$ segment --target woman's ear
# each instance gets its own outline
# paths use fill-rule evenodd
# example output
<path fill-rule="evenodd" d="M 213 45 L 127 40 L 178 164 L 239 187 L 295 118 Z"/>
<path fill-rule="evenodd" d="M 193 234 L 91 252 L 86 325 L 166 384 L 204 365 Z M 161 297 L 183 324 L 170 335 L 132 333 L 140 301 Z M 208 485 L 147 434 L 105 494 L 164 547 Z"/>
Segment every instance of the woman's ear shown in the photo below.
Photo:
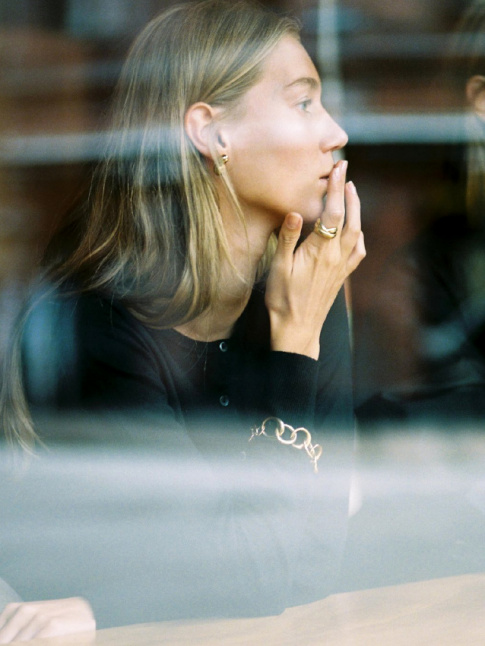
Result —
<path fill-rule="evenodd" d="M 213 155 L 221 147 L 220 136 L 217 131 L 217 109 L 204 102 L 198 102 L 189 107 L 185 115 L 184 124 L 186 133 L 199 152 L 206 157 L 212 159 Z"/>
<path fill-rule="evenodd" d="M 469 105 L 472 108 L 476 115 L 485 120 L 485 76 L 476 75 L 469 78 L 466 85 L 466 94 Z"/>

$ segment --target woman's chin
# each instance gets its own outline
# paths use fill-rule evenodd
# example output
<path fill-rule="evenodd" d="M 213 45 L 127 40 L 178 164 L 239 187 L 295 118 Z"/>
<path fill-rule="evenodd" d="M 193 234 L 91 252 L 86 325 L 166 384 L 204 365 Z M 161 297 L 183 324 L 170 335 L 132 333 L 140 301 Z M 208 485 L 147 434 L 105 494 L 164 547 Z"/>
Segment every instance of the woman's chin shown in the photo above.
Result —
<path fill-rule="evenodd" d="M 318 218 L 322 217 L 323 208 L 323 204 L 319 203 L 312 208 L 305 211 L 306 212 L 301 212 L 302 217 L 305 224 L 314 224 Z"/>

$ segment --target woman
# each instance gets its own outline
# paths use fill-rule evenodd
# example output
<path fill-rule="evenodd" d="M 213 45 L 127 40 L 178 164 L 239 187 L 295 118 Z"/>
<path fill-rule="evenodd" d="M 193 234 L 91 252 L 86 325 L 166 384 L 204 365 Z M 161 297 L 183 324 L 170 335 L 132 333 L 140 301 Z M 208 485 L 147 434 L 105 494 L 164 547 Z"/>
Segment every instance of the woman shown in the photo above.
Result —
<path fill-rule="evenodd" d="M 348 137 L 320 105 L 320 77 L 299 40 L 296 23 L 243 1 L 207 0 L 175 7 L 152 21 L 135 41 L 122 73 L 114 105 L 112 144 L 97 171 L 87 203 L 51 243 L 46 257 L 49 288 L 27 314 L 21 339 L 22 374 L 13 356 L 3 395 L 5 430 L 28 447 L 36 439 L 18 388 L 22 375 L 28 399 L 33 408 L 116 412 L 122 419 L 155 420 L 161 442 L 173 442 L 178 450 L 210 464 L 217 480 L 217 467 L 210 461 L 215 448 L 227 458 L 243 453 L 249 464 L 265 464 L 281 484 L 281 500 L 291 500 L 287 471 L 305 466 L 306 497 L 287 504 L 299 510 L 307 539 L 321 534 L 313 525 L 312 492 L 322 485 L 322 431 L 352 431 L 352 416 L 348 327 L 342 285 L 365 255 L 357 192 L 346 179 L 346 162 L 334 163 L 332 153 L 345 145 Z M 234 551 L 223 522 L 216 542 L 223 540 L 226 578 L 211 591 L 205 586 L 193 607 L 170 614 L 161 609 L 159 618 L 200 615 L 265 614 L 327 594 L 337 554 L 314 547 L 311 566 L 306 557 L 301 569 L 285 566 L 302 547 L 277 524 L 261 530 L 257 491 L 245 491 L 242 498 L 226 495 L 237 487 L 232 481 L 220 496 L 226 515 L 246 504 L 252 513 L 237 519 L 237 535 L 251 537 Z M 347 506 L 333 517 L 321 518 L 329 536 L 337 528 L 335 543 L 340 554 Z M 217 448 L 207 430 L 222 429 Z M 318 584 L 312 584 L 307 576 L 309 569 L 318 571 Z M 275 558 L 271 542 L 277 539 L 282 558 Z M 314 228 L 301 242 L 303 224 Z M 278 436 L 280 443 L 267 442 L 264 435 Z"/>

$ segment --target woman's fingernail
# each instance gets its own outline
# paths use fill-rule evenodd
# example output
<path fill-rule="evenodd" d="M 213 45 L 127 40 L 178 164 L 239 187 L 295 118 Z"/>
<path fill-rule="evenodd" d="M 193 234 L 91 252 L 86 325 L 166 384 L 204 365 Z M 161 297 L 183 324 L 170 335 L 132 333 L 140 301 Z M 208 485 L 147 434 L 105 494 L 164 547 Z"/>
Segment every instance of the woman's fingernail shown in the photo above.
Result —
<path fill-rule="evenodd" d="M 334 167 L 333 172 L 333 176 L 334 180 L 339 180 L 340 178 L 341 172 L 341 168 L 339 164 L 338 164 Z"/>
<path fill-rule="evenodd" d="M 286 219 L 286 226 L 290 229 L 296 229 L 298 228 L 300 223 L 300 219 L 298 215 L 294 214 L 289 214 Z"/>
<path fill-rule="evenodd" d="M 356 194 L 357 192 L 356 188 L 353 182 L 351 181 L 350 180 L 347 184 L 347 185 L 352 193 Z"/>

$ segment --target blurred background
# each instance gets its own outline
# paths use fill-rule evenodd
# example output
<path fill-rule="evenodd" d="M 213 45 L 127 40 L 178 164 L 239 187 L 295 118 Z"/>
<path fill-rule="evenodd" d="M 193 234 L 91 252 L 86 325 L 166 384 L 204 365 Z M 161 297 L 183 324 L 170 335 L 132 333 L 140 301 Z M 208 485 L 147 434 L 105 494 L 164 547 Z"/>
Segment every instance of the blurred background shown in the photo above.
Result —
<path fill-rule="evenodd" d="M 485 408 L 469 402 L 485 401 L 482 390 L 465 394 L 468 404 L 439 400 L 407 408 L 411 396 L 444 378 L 444 390 L 464 381 L 460 375 L 437 377 L 436 360 L 427 351 L 428 342 L 422 328 L 431 316 L 422 310 L 429 301 L 416 278 L 416 268 L 394 263 L 396 255 L 449 210 L 450 193 L 459 194 L 458 184 L 450 186 L 444 174 L 468 136 L 464 119 L 465 87 L 463 78 L 451 72 L 466 54 L 454 51 L 451 36 L 469 3 L 462 0 L 409 0 L 403 4 L 378 0 L 267 0 L 262 3 L 297 16 L 303 25 L 303 41 L 323 76 L 323 103 L 348 131 L 349 144 L 345 153 L 350 163 L 350 175 L 359 190 L 363 206 L 363 220 L 368 256 L 352 280 L 357 403 L 362 425 L 440 414 L 440 423 L 452 418 L 482 419 Z M 17 312 L 21 298 L 53 227 L 81 190 L 103 146 L 109 102 L 124 56 L 134 36 L 149 19 L 172 3 L 167 0 L 23 0 L 0 3 L 0 321 L 0 357 L 7 341 L 9 327 Z M 445 337 L 445 358 L 456 364 L 455 338 Z M 468 381 L 484 383 L 481 353 Z M 484 265 L 480 248 L 472 271 L 479 276 Z M 443 343 L 443 327 L 432 320 L 439 342 Z M 454 316 L 447 310 L 439 322 Z"/>
<path fill-rule="evenodd" d="M 356 398 L 360 437 L 350 539 L 342 589 L 352 589 L 485 570 L 485 442 L 484 438 L 485 400 L 484 336 L 485 250 L 481 220 L 465 204 L 470 144 L 484 147 L 483 123 L 471 116 L 465 93 L 468 52 L 457 47 L 453 36 L 469 3 L 461 0 L 266 0 L 263 4 L 297 16 L 303 24 L 302 39 L 323 77 L 323 103 L 349 133 L 349 176 L 357 186 L 362 202 L 367 257 L 351 280 Z M 171 3 L 165 0 L 19 0 L 0 2 L 0 359 L 8 341 L 8 333 L 51 231 L 83 186 L 103 147 L 110 97 L 129 43 L 146 22 Z M 26 599 L 72 592 L 66 582 L 51 584 L 47 572 L 36 573 L 34 588 L 28 586 L 30 561 L 15 560 L 12 536 L 26 528 L 20 512 L 1 533 L 13 556 L 0 572 Z M 122 621 L 123 616 L 106 609 L 105 626 Z M 485 61 L 485 40 L 482 35 L 478 48 L 475 59 Z M 26 537 L 33 541 L 36 534 L 30 525 Z M 55 536 L 55 521 L 48 536 Z"/>

